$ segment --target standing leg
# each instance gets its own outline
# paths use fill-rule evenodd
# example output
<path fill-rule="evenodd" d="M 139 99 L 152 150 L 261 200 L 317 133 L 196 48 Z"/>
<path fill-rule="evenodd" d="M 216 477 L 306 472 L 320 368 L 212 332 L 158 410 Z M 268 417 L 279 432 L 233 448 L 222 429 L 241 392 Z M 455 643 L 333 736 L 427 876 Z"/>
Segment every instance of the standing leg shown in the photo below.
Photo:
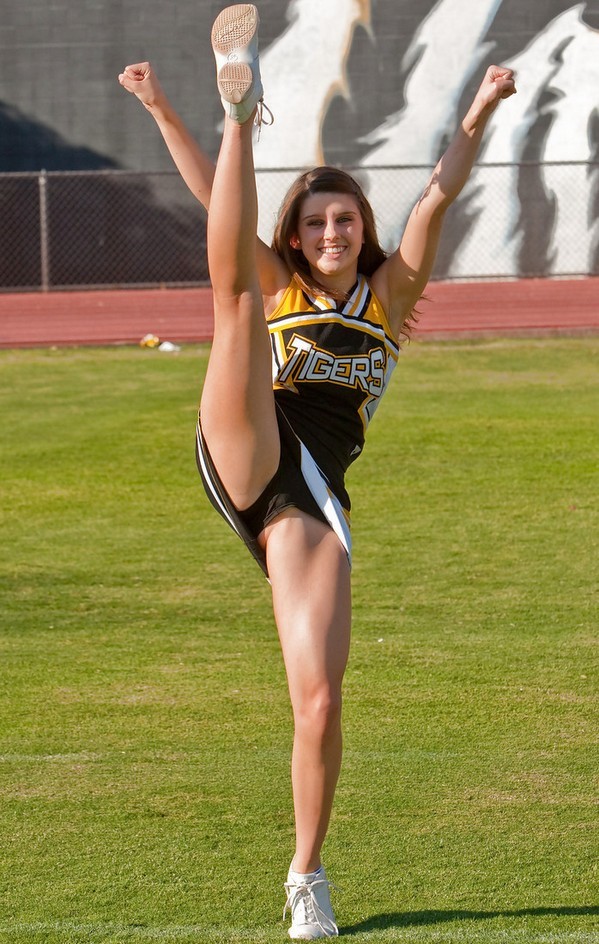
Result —
<path fill-rule="evenodd" d="M 351 615 L 350 571 L 345 551 L 333 531 L 325 524 L 297 510 L 292 510 L 280 516 L 265 529 L 266 552 L 272 586 L 274 611 L 282 647 L 294 717 L 294 739 L 292 763 L 292 781 L 296 829 L 296 847 L 292 867 L 294 873 L 315 873 L 321 865 L 321 850 L 327 831 L 341 763 L 342 746 L 341 723 L 341 688 L 349 650 Z M 293 925 L 313 919 L 314 903 L 306 898 L 301 900 L 300 919 L 293 913 Z M 329 911 L 328 891 L 326 887 L 317 890 L 316 903 Z M 329 923 L 320 917 L 330 934 L 337 933 L 331 911 Z"/>

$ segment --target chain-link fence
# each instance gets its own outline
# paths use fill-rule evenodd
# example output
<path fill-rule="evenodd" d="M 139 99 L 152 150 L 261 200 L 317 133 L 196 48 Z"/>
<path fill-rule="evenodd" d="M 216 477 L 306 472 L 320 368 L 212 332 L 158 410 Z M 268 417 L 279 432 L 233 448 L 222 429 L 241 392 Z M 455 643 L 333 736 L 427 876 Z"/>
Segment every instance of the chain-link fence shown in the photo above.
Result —
<path fill-rule="evenodd" d="M 0 174 L 0 291 L 198 285 L 208 281 L 205 214 L 175 172 L 137 174 L 124 171 Z M 599 269 L 599 164 L 565 163 L 543 164 L 478 164 L 458 201 L 449 210 L 434 274 L 435 278 L 495 278 L 558 275 L 598 275 Z M 363 185 L 373 205 L 383 243 L 388 249 L 397 244 L 411 207 L 427 182 L 430 167 L 357 167 L 353 172 Z M 298 172 L 292 168 L 257 172 L 261 210 L 260 233 L 267 240 L 283 194 Z"/>
<path fill-rule="evenodd" d="M 0 208 L 2 224 L 0 240 L 0 289 L 19 290 L 196 284 L 206 281 L 208 277 L 205 254 L 205 218 L 202 209 L 189 193 L 176 173 L 143 174 L 111 172 L 62 172 L 0 175 Z"/>

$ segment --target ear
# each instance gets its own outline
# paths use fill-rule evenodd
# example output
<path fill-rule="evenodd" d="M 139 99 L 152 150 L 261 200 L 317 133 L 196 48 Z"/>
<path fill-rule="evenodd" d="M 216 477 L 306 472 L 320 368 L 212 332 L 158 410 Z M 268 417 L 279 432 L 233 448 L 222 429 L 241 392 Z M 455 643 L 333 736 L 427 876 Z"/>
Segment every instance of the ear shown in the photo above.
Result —
<path fill-rule="evenodd" d="M 293 249 L 298 250 L 301 248 L 301 243 L 297 235 L 293 235 L 290 240 L 290 244 Z"/>

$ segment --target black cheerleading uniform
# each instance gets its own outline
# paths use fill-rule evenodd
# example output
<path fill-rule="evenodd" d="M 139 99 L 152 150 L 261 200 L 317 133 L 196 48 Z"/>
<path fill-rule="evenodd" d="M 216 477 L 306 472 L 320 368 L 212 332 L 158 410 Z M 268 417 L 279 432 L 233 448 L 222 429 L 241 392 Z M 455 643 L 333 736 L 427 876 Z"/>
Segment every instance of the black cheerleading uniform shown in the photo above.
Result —
<path fill-rule="evenodd" d="M 278 307 L 267 319 L 272 348 L 273 384 L 281 441 L 281 460 L 279 468 L 264 492 L 250 508 L 240 512 L 232 504 L 213 465 L 198 421 L 196 454 L 200 473 L 209 498 L 248 547 L 267 575 L 265 556 L 256 539 L 268 522 L 288 507 L 297 507 L 330 525 L 335 531 L 351 560 L 351 539 L 349 527 L 350 500 L 344 482 L 346 470 L 363 449 L 366 428 L 386 388 L 398 358 L 399 348 L 393 337 L 384 311 L 365 277 L 360 275 L 347 301 L 337 301 L 325 295 L 310 296 L 293 277 Z"/>

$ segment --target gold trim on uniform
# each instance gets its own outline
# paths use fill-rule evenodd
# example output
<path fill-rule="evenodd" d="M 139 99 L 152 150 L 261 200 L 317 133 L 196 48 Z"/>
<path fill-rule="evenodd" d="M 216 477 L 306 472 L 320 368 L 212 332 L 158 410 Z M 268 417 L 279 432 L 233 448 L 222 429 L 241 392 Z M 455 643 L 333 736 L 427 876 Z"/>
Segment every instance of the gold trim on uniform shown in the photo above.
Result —
<path fill-rule="evenodd" d="M 347 387 L 364 394 L 363 400 L 354 404 L 365 430 L 387 385 L 399 356 L 399 345 L 392 336 L 386 315 L 378 299 L 372 291 L 366 277 L 360 274 L 348 300 L 340 302 L 324 294 L 310 296 L 293 278 L 276 309 L 267 319 L 272 344 L 274 388 L 298 392 L 297 383 L 331 383 L 336 386 Z M 341 330 L 336 342 L 337 351 L 327 345 L 330 326 L 338 326 Z M 320 333 L 328 335 L 325 343 L 319 344 Z M 363 337 L 356 343 L 356 329 Z"/>

